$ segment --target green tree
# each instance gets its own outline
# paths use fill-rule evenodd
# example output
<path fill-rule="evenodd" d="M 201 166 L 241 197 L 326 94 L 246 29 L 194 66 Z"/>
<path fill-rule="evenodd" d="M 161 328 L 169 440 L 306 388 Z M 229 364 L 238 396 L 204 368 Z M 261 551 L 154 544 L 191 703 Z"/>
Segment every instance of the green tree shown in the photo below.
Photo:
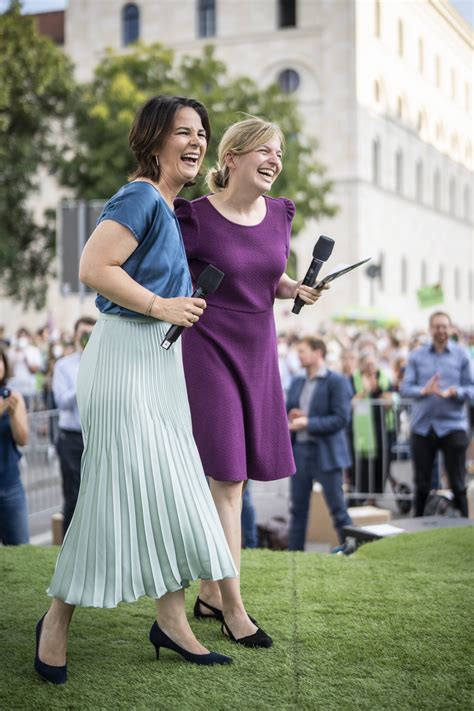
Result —
<path fill-rule="evenodd" d="M 21 3 L 17 0 L 13 0 L 8 10 L 0 16 L 0 44 L 2 55 L 0 67 L 0 281 L 4 294 L 21 300 L 25 306 L 32 304 L 38 309 L 44 305 L 47 286 L 54 254 L 54 215 L 46 212 L 40 225 L 36 224 L 32 209 L 38 181 L 38 170 L 49 166 L 56 152 L 56 143 L 59 127 L 59 122 L 67 114 L 67 102 L 73 91 L 72 68 L 60 49 L 37 33 L 33 18 L 21 15 Z"/>
<path fill-rule="evenodd" d="M 124 56 L 110 51 L 97 68 L 93 81 L 81 88 L 75 112 L 75 133 L 68 154 L 61 161 L 63 182 L 75 191 L 77 197 L 86 199 L 105 198 L 114 193 L 134 169 L 134 160 L 127 143 L 128 132 L 138 106 L 151 96 L 164 92 L 195 97 L 205 104 L 211 116 L 213 133 L 206 158 L 208 168 L 215 162 L 218 143 L 226 127 L 248 113 L 267 117 L 280 125 L 286 137 L 287 145 L 284 160 L 284 169 L 275 186 L 275 192 L 293 199 L 298 207 L 293 233 L 299 232 L 307 218 L 335 215 L 336 207 L 329 202 L 331 183 L 325 176 L 325 168 L 316 160 L 317 143 L 304 136 L 295 100 L 281 91 L 275 84 L 263 89 L 247 77 L 229 78 L 225 65 L 216 58 L 212 46 L 205 47 L 199 57 L 186 56 L 176 64 L 173 52 L 158 44 L 145 46 L 139 43 Z M 206 193 L 205 181 L 200 181 L 195 187 L 186 189 L 183 194 L 190 199 Z"/>

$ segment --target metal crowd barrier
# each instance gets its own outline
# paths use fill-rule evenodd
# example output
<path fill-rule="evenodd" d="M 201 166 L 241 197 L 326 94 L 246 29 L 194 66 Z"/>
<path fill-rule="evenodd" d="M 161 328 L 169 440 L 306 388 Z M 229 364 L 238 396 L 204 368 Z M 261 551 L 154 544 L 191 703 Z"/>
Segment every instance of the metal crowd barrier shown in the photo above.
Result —
<path fill-rule="evenodd" d="M 351 425 L 348 429 L 348 435 L 353 457 L 353 465 L 348 472 L 348 494 L 349 502 L 355 504 L 382 498 L 393 502 L 401 514 L 408 514 L 411 509 L 414 490 L 410 443 L 410 425 L 412 402 L 392 393 L 392 400 L 370 399 L 353 400 Z M 440 483 L 440 459 L 435 462 L 433 474 L 433 488 L 438 488 Z"/>
<path fill-rule="evenodd" d="M 57 410 L 34 411 L 28 414 L 29 432 L 29 442 L 22 450 L 22 458 L 20 462 L 21 474 L 27 498 L 28 512 L 30 516 L 41 516 L 61 510 L 62 502 L 62 492 L 58 458 L 56 453 L 55 444 L 57 436 L 59 414 Z"/>

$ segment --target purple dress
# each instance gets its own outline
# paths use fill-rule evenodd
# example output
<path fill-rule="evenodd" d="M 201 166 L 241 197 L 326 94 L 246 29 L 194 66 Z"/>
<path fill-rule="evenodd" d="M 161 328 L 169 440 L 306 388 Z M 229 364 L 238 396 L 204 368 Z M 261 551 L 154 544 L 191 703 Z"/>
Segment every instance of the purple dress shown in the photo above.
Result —
<path fill-rule="evenodd" d="M 277 286 L 287 262 L 292 219 L 295 212 L 294 204 L 289 199 L 265 197 L 267 212 L 262 222 L 255 226 L 244 226 L 231 222 L 218 212 L 206 196 L 191 202 L 178 198 L 175 205 L 194 283 L 206 264 L 210 263 L 223 271 L 225 276 L 217 292 L 206 299 L 208 307 L 198 323 L 183 333 L 183 358 L 193 425 L 193 431 L 206 475 L 220 481 L 239 481 L 249 479 L 268 481 L 290 476 L 295 469 L 279 372 L 273 307 Z"/>

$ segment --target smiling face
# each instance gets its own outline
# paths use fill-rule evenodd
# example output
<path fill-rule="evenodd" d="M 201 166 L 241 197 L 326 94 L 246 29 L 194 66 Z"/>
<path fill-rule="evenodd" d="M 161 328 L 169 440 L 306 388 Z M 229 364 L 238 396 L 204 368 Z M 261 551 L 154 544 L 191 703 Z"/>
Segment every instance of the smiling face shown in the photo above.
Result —
<path fill-rule="evenodd" d="M 264 143 L 255 147 L 254 149 L 246 153 L 239 155 L 232 154 L 228 155 L 226 160 L 230 172 L 229 183 L 245 184 L 247 187 L 254 186 L 258 193 L 262 194 L 270 190 L 274 182 L 282 170 L 282 151 L 280 138 L 275 134 Z"/>
<path fill-rule="evenodd" d="M 171 187 L 181 187 L 186 183 L 195 179 L 203 161 L 207 146 L 206 133 L 200 117 L 196 111 L 189 107 L 183 107 L 177 111 L 174 117 L 173 127 L 157 153 L 161 172 L 159 184 L 163 183 Z"/>

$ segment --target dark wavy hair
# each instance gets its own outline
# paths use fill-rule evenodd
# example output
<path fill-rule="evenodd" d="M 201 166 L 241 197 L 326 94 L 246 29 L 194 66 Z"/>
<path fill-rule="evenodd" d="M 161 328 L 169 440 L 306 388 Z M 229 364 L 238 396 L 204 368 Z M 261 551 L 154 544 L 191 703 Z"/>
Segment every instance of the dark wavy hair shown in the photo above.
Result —
<path fill-rule="evenodd" d="M 0 348 L 0 358 L 3 362 L 4 366 L 4 374 L 2 378 L 0 380 L 0 386 L 6 385 L 5 384 L 9 376 L 10 367 L 6 353 L 3 349 Z"/>
<path fill-rule="evenodd" d="M 204 105 L 195 99 L 177 96 L 159 95 L 148 100 L 138 111 L 129 134 L 129 144 L 138 164 L 137 168 L 129 178 L 130 181 L 140 177 L 146 177 L 155 182 L 159 182 L 161 170 L 155 156 L 164 141 L 172 131 L 174 118 L 178 110 L 184 107 L 192 108 L 200 116 L 208 144 L 211 137 L 211 129 L 208 113 Z M 190 181 L 184 185 L 189 186 L 194 185 L 196 181 Z"/>

